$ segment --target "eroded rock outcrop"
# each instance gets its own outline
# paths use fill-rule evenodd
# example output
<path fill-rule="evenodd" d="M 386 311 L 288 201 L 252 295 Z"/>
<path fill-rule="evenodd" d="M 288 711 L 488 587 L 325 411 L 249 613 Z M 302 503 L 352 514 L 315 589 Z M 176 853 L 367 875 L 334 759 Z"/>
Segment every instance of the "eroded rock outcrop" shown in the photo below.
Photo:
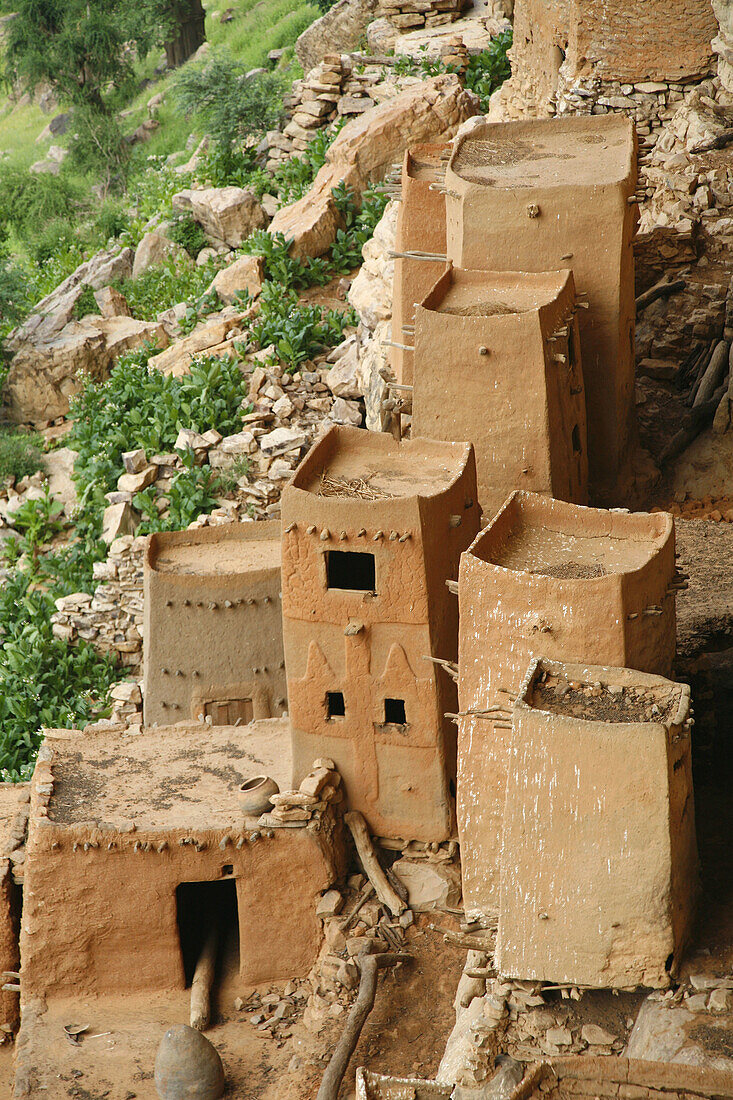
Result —
<path fill-rule="evenodd" d="M 228 187 L 181 191 L 173 197 L 173 209 L 190 213 L 213 242 L 233 248 L 239 247 L 252 231 L 267 226 L 267 216 L 252 190 L 230 186 Z"/>
<path fill-rule="evenodd" d="M 456 74 L 443 74 L 411 86 L 393 98 L 359 115 L 346 125 L 328 151 L 325 164 L 319 172 L 310 190 L 303 198 L 279 211 L 269 226 L 271 232 L 281 232 L 293 242 L 292 251 L 297 256 L 317 256 L 323 254 L 333 241 L 341 220 L 332 196 L 332 190 L 342 182 L 359 196 L 368 184 L 382 179 L 394 162 L 400 158 L 408 144 L 443 140 L 452 136 L 463 121 L 479 112 L 479 98 L 465 89 Z"/>

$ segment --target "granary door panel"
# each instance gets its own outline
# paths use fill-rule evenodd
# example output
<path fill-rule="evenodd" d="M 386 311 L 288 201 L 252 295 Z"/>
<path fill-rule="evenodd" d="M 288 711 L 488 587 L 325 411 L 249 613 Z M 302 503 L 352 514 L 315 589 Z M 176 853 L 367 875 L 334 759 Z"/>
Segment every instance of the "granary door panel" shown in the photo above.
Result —
<path fill-rule="evenodd" d="M 224 725 L 247 724 L 253 720 L 254 714 L 252 697 L 224 700 L 214 700 L 204 704 L 204 716 L 211 717 L 213 725 Z"/>

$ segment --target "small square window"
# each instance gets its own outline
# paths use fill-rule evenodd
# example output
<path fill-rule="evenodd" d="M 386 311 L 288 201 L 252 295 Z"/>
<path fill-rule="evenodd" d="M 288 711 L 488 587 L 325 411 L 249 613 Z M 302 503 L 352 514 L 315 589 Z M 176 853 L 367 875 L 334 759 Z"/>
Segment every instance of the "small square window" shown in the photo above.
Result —
<path fill-rule="evenodd" d="M 343 692 L 328 692 L 326 695 L 326 709 L 328 718 L 341 717 L 345 716 L 345 704 Z"/>
<path fill-rule="evenodd" d="M 402 725 L 406 724 L 405 702 L 401 699 L 385 698 L 384 719 L 385 724 L 398 724 Z"/>
<path fill-rule="evenodd" d="M 375 557 L 372 553 L 347 551 L 330 551 L 326 553 L 327 583 L 329 589 L 340 589 L 375 592 Z"/>

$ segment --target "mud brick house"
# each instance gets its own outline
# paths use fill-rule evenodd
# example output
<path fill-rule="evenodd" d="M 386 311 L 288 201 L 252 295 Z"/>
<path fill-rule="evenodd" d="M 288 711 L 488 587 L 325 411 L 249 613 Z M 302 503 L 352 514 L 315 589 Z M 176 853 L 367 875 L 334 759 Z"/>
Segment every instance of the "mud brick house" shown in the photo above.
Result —
<path fill-rule="evenodd" d="M 1 783 L 0 788 L 0 972 L 6 975 L 0 983 L 0 1040 L 0 1044 L 9 1040 L 17 1029 L 19 1022 L 19 996 L 16 988 L 3 988 L 17 986 L 17 981 L 11 975 L 18 972 L 20 962 L 18 941 L 21 915 L 24 854 L 23 847 L 26 835 L 28 815 L 29 784 Z"/>
<path fill-rule="evenodd" d="M 437 841 L 450 837 L 454 824 L 455 732 L 445 714 L 455 708 L 455 685 L 430 658 L 455 659 L 458 627 L 456 599 L 446 589 L 446 578 L 456 577 L 461 552 L 473 541 L 479 522 L 473 449 L 469 444 L 414 439 L 399 443 L 387 435 L 334 426 L 310 451 L 283 492 L 283 619 L 296 787 L 316 757 L 331 757 L 343 777 L 349 805 L 363 813 L 372 831 L 382 836 Z"/>
<path fill-rule="evenodd" d="M 514 41 L 512 52 L 513 70 L 521 72 L 523 84 L 532 89 L 532 98 L 540 105 L 555 96 L 560 78 L 566 85 L 588 77 L 605 82 L 614 81 L 629 84 L 663 81 L 683 81 L 713 72 L 712 40 L 718 31 L 710 0 L 581 0 L 516 0 Z"/>
<path fill-rule="evenodd" d="M 462 557 L 459 576 L 460 627 L 459 632 L 458 821 L 466 911 L 497 911 L 499 900 L 499 853 L 511 740 L 511 708 L 533 656 L 627 668 L 668 677 L 675 652 L 675 548 L 673 518 L 665 513 L 635 514 L 588 508 L 516 491 Z"/>
<path fill-rule="evenodd" d="M 690 687 L 633 670 L 559 663 L 541 658 L 531 664 L 514 707 L 501 847 L 500 910 L 496 957 L 502 975 L 599 988 L 666 987 L 677 970 L 692 930 L 698 882 L 691 758 Z"/>
<path fill-rule="evenodd" d="M 638 213 L 633 203 L 637 179 L 636 140 L 631 120 L 620 116 L 595 116 L 480 125 L 457 139 L 445 174 L 448 259 L 458 268 L 537 272 L 571 268 L 583 307 L 579 317 L 586 404 L 590 493 L 595 503 L 612 503 L 635 439 L 634 378 L 634 261 L 632 243 Z"/>
<path fill-rule="evenodd" d="M 237 798 L 238 786 L 251 777 L 253 756 L 241 727 L 177 725 L 140 732 L 138 727 L 47 731 L 32 783 L 21 945 L 23 999 L 49 996 L 184 989 L 213 919 L 221 921 L 220 935 L 235 953 L 242 986 L 308 973 L 321 944 L 321 928 L 315 909 L 318 896 L 340 875 L 341 832 L 332 817 L 313 827 L 253 831 L 247 827 Z"/>
<path fill-rule="evenodd" d="M 448 268 L 415 311 L 415 353 L 418 366 L 413 381 L 412 429 L 417 436 L 455 441 L 470 440 L 475 447 L 479 498 L 484 513 L 493 516 L 511 491 L 519 487 L 582 504 L 587 503 L 586 415 L 572 273 L 565 271 L 528 273 L 472 271 Z"/>
<path fill-rule="evenodd" d="M 145 559 L 144 587 L 145 599 L 144 714 L 146 726 L 199 718 L 200 713 L 213 724 L 232 725 L 280 715 L 286 707 L 286 698 L 280 591 L 280 523 L 268 521 L 153 534 L 149 539 Z"/>
<path fill-rule="evenodd" d="M 401 171 L 401 198 L 397 219 L 393 288 L 392 335 L 395 345 L 390 350 L 390 362 L 398 382 L 409 386 L 413 381 L 413 339 L 415 306 L 427 295 L 444 265 L 443 261 L 410 254 L 415 252 L 444 257 L 446 249 L 446 214 L 442 182 L 451 147 L 448 143 L 417 145 L 406 151 Z"/>

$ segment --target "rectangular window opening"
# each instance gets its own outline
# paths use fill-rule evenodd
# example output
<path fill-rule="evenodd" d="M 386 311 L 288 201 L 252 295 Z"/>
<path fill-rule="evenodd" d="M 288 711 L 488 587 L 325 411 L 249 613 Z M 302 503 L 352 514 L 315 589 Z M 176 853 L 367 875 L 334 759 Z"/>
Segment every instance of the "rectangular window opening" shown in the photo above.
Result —
<path fill-rule="evenodd" d="M 338 589 L 375 592 L 375 555 L 365 552 L 341 551 L 327 551 L 326 556 L 327 578 L 327 585 L 329 589 Z"/>
<path fill-rule="evenodd" d="M 401 699 L 389 698 L 385 698 L 384 704 L 384 720 L 385 724 L 398 724 L 402 725 L 406 724 L 405 702 Z"/>
<path fill-rule="evenodd" d="M 345 702 L 343 692 L 334 691 L 336 692 L 327 692 L 326 697 L 327 718 L 341 717 L 345 716 Z"/>

